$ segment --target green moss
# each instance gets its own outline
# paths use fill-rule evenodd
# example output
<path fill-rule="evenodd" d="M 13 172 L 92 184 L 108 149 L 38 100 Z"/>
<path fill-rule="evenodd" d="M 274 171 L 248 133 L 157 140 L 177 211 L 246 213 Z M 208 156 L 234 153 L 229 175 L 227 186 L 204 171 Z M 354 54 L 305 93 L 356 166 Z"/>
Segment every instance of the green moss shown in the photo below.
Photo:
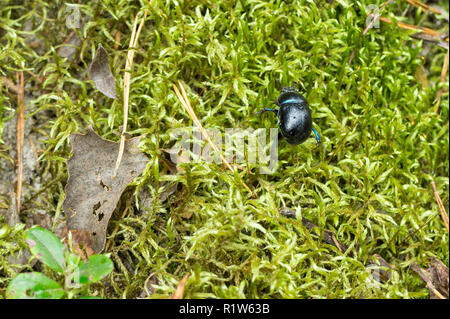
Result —
<path fill-rule="evenodd" d="M 145 213 L 134 207 L 122 220 L 123 204 L 111 224 L 119 229 L 113 236 L 112 257 L 116 267 L 107 284 L 99 287 L 101 294 L 112 298 L 135 297 L 141 293 L 148 277 L 153 274 L 156 298 L 173 294 L 184 273 L 192 273 L 185 290 L 186 298 L 397 298 L 428 297 L 426 286 L 408 266 L 415 261 L 425 266 L 432 255 L 448 264 L 449 236 L 440 217 L 430 183 L 435 181 L 444 204 L 448 209 L 449 167 L 448 82 L 438 84 L 445 51 L 434 46 L 424 58 L 421 53 L 426 44 L 409 37 L 410 32 L 383 23 L 363 36 L 366 18 L 365 9 L 373 1 L 210 1 L 156 1 L 151 5 L 144 1 L 134 5 L 118 0 L 79 5 L 81 19 L 91 17 L 82 28 L 74 30 L 81 40 L 75 59 L 60 58 L 56 52 L 71 31 L 66 25 L 67 12 L 63 1 L 26 1 L 22 7 L 9 0 L 0 10 L 0 75 L 14 80 L 16 70 L 31 70 L 42 82 L 26 73 L 26 82 L 38 95 L 26 105 L 29 116 L 49 118 L 45 124 L 37 128 L 45 143 L 38 173 L 46 183 L 23 214 L 32 215 L 37 207 L 56 217 L 60 214 L 67 171 L 65 161 L 70 155 L 68 136 L 91 125 L 103 137 L 116 141 L 123 121 L 122 106 L 123 69 L 135 14 L 149 8 L 148 17 L 140 36 L 132 73 L 128 130 L 132 136 L 145 135 L 140 148 L 150 157 L 147 170 L 133 185 L 148 190 L 154 202 Z M 193 125 L 173 91 L 172 85 L 177 79 L 183 82 L 195 112 L 205 127 L 267 128 L 277 126 L 274 117 L 251 115 L 276 99 L 282 87 L 297 81 L 311 108 L 315 125 L 334 157 L 325 157 L 312 138 L 295 148 L 280 141 L 278 170 L 272 175 L 260 175 L 258 166 L 251 164 L 238 175 L 255 190 L 257 198 L 250 197 L 231 172 L 216 164 L 194 163 L 184 165 L 185 174 L 167 175 L 164 170 L 164 149 L 171 146 L 170 129 Z M 88 78 L 87 68 L 100 42 L 108 50 L 117 82 L 119 98 L 116 102 L 101 95 Z M 334 231 L 339 241 L 360 252 L 355 256 L 343 254 L 307 231 L 298 220 L 291 220 L 279 215 L 279 208 L 291 207 L 318 225 L 318 234 L 327 229 Z M 404 18 L 398 18 L 407 6 L 404 2 L 384 8 L 382 16 L 431 27 L 441 24 L 441 19 L 409 8 Z M 375 284 L 366 268 L 373 254 L 378 254 L 395 267 L 388 282 Z M 2 87 L 0 93 L 0 132 L 3 123 L 10 120 L 15 109 L 15 96 Z M 164 183 L 183 185 L 181 193 L 165 202 L 159 200 Z M 430 87 L 422 89 L 415 76 L 417 67 L 422 65 L 429 71 Z M 438 87 L 444 87 L 443 99 L 437 115 L 433 111 Z M 118 49 L 114 49 L 115 29 L 122 33 Z M 29 46 L 30 37 L 43 43 L 37 50 Z M 10 276 L 5 263 L 2 258 L 0 272 Z M 131 200 L 136 195 L 125 193 L 122 200 Z M 26 22 L 32 25 L 31 31 L 24 32 Z M 443 0 L 440 5 L 448 10 L 448 4 Z"/>

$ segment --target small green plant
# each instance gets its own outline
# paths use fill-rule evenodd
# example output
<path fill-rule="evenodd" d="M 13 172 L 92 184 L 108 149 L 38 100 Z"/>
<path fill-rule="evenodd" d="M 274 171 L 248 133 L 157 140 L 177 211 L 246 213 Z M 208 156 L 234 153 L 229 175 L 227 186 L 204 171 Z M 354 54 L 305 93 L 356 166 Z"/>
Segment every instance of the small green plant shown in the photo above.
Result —
<path fill-rule="evenodd" d="M 31 253 L 56 273 L 55 277 L 61 279 L 56 281 L 39 272 L 24 273 L 18 275 L 12 279 L 8 286 L 6 294 L 7 298 L 14 299 L 42 299 L 47 298 L 51 299 L 68 298 L 96 298 L 89 295 L 89 286 L 94 283 L 98 282 L 113 270 L 113 264 L 107 255 L 102 254 L 98 254 L 90 256 L 88 261 L 84 262 L 81 257 L 67 250 L 58 238 L 52 232 L 40 227 L 35 227 L 30 229 L 26 233 L 26 240 L 30 248 Z M 70 235 L 69 237 L 69 246 L 72 247 Z M 59 281 L 64 281 L 63 286 Z"/>

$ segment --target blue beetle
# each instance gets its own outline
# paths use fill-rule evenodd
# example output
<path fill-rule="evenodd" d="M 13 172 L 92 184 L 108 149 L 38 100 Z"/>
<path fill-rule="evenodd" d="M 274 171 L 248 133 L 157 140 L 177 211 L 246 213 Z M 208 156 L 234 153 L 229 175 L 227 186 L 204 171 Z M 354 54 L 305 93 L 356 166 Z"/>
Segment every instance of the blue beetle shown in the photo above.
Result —
<path fill-rule="evenodd" d="M 309 137 L 312 131 L 314 132 L 317 143 L 321 145 L 326 150 L 320 140 L 320 137 L 318 133 L 312 126 L 312 121 L 311 112 L 308 104 L 306 100 L 297 90 L 294 86 L 290 87 L 284 87 L 278 98 L 274 103 L 279 107 L 279 109 L 265 108 L 257 113 L 261 114 L 268 111 L 274 112 L 278 118 L 278 123 L 281 133 L 280 135 L 286 139 L 289 144 L 296 145 L 302 143 Z"/>

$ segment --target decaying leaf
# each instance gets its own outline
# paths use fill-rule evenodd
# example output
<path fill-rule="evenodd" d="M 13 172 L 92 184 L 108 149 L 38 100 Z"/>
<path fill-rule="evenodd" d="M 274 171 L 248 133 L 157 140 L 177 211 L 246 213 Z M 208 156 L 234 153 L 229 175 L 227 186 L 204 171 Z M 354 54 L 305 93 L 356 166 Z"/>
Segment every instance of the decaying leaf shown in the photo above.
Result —
<path fill-rule="evenodd" d="M 78 239 L 79 245 L 82 241 L 85 246 L 90 246 L 95 253 L 99 253 L 104 249 L 106 238 L 106 231 L 109 220 L 117 204 L 122 193 L 128 184 L 144 170 L 148 159 L 138 148 L 139 138 L 134 138 L 126 141 L 122 163 L 116 177 L 112 177 L 115 165 L 115 161 L 119 148 L 119 144 L 103 139 L 90 129 L 86 135 L 72 134 L 69 139 L 73 149 L 73 155 L 68 161 L 69 178 L 65 190 L 66 196 L 63 206 L 67 219 L 67 226 L 69 231 L 89 231 L 89 237 L 85 234 Z"/>
<path fill-rule="evenodd" d="M 73 251 L 86 260 L 92 255 L 94 254 L 94 252 L 91 247 L 92 247 L 93 241 L 93 236 L 89 231 L 85 230 L 71 230 L 72 243 Z"/>
<path fill-rule="evenodd" d="M 108 55 L 105 49 L 100 45 L 96 52 L 94 59 L 91 64 L 89 70 L 90 76 L 94 82 L 98 90 L 108 97 L 116 99 L 117 98 L 115 80 L 110 68 L 110 65 Z"/>
<path fill-rule="evenodd" d="M 430 299 L 449 299 L 449 269 L 439 259 L 433 258 L 429 267 L 427 270 L 421 268 L 416 264 L 411 265 L 412 269 L 419 274 L 423 281 L 425 281 L 429 290 L 430 294 Z"/>

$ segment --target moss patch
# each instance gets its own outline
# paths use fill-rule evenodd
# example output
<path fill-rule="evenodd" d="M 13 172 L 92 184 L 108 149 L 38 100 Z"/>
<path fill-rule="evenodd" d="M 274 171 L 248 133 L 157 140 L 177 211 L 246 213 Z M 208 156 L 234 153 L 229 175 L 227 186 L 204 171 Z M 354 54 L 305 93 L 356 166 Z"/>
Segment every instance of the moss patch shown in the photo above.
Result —
<path fill-rule="evenodd" d="M 35 171 L 42 181 L 39 189 L 30 189 L 23 201 L 22 221 L 43 210 L 55 220 L 65 215 L 61 210 L 67 176 L 66 160 L 70 157 L 69 135 L 92 126 L 102 137 L 116 141 L 123 121 L 122 106 L 123 71 L 134 15 L 148 7 L 149 13 L 136 50 L 131 83 L 128 131 L 132 136 L 144 135 L 140 148 L 150 158 L 145 172 L 123 196 L 110 228 L 111 251 L 115 269 L 109 278 L 96 288 L 100 296 L 115 298 L 140 296 L 146 283 L 152 283 L 153 298 L 170 296 L 186 273 L 191 272 L 185 291 L 186 298 L 395 298 L 428 297 L 428 292 L 420 277 L 408 267 L 414 262 L 425 266 L 433 255 L 448 265 L 449 236 L 440 217 L 430 183 L 434 180 L 448 212 L 449 158 L 448 82 L 438 84 L 445 51 L 409 37 L 410 32 L 383 23 L 363 36 L 367 7 L 373 1 L 155 1 L 150 5 L 145 1 L 131 5 L 126 1 L 106 0 L 78 5 L 81 28 L 67 28 L 67 20 L 74 10 L 69 10 L 63 1 L 25 1 L 25 6 L 9 0 L 0 9 L 0 76 L 15 81 L 16 70 L 26 70 L 27 117 L 40 119 L 33 131 L 40 136 L 39 166 Z M 258 165 L 249 165 L 238 174 L 254 190 L 258 198 L 253 198 L 222 165 L 202 163 L 183 164 L 184 172 L 173 175 L 166 173 L 164 149 L 171 147 L 170 129 L 193 125 L 171 88 L 177 80 L 183 81 L 194 109 L 204 127 L 227 128 L 277 127 L 275 117 L 251 115 L 276 99 L 282 87 L 296 81 L 310 105 L 315 126 L 333 157 L 325 156 L 312 138 L 294 148 L 280 141 L 278 170 L 272 175 L 260 175 Z M 119 100 L 108 99 L 96 90 L 88 74 L 88 67 L 100 42 L 109 54 L 116 80 Z M 400 1 L 382 10 L 383 16 L 413 24 L 435 27 L 446 23 L 431 13 L 424 14 Z M 345 254 L 311 234 L 300 222 L 302 215 L 317 224 L 316 234 L 328 229 L 334 231 L 338 240 L 358 252 L 355 256 Z M 13 274 L 7 258 L 10 247 L 19 239 L 15 235 L 0 238 L 0 296 Z M 0 92 L 0 130 L 14 119 L 16 96 L 3 85 Z M 376 283 L 366 268 L 374 253 L 381 256 L 393 267 L 389 281 Z M 144 209 L 134 202 L 141 189 L 149 194 L 152 203 Z M 7 160 L 13 148 L 0 140 L 0 161 Z M 428 88 L 417 81 L 416 72 L 422 66 L 428 73 Z M 433 112 L 436 93 L 441 86 L 445 92 L 438 113 Z M 297 221 L 280 215 L 279 210 L 286 207 L 297 210 Z M 75 43 L 76 50 L 69 57 L 60 50 L 66 38 L 66 44 Z M 161 201 L 161 193 L 175 184 L 178 192 Z M 0 208 L 7 209 L 11 204 L 8 194 L 0 194 Z M 440 6 L 448 9 L 448 2 L 441 1 Z"/>

